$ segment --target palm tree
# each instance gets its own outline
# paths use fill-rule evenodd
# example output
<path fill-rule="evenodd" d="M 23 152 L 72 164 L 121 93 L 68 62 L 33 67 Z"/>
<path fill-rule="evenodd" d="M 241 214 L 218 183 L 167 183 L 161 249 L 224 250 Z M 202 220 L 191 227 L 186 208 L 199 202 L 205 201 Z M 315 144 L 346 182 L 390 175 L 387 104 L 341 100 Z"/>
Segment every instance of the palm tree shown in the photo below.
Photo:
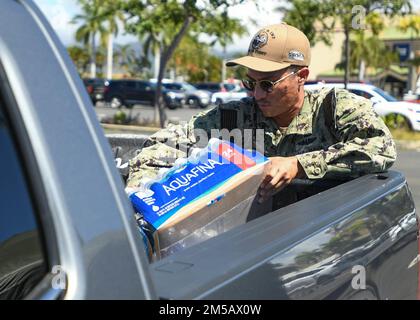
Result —
<path fill-rule="evenodd" d="M 107 70 L 106 75 L 108 79 L 112 79 L 113 69 L 113 40 L 118 34 L 119 30 L 118 26 L 118 22 L 124 22 L 124 16 L 122 11 L 118 7 L 118 3 L 113 0 L 103 0 L 102 5 L 102 13 L 98 18 L 100 22 L 105 22 L 106 26 L 103 30 L 102 36 L 107 48 Z"/>
<path fill-rule="evenodd" d="M 126 73 L 131 73 L 132 66 L 136 61 L 135 52 L 131 45 L 130 44 L 127 44 L 123 45 L 118 45 L 117 49 L 118 59 L 118 63 L 120 67 L 124 69 Z"/>
<path fill-rule="evenodd" d="M 82 7 L 83 13 L 75 16 L 71 22 L 75 24 L 82 21 L 82 24 L 77 30 L 75 35 L 76 41 L 81 42 L 86 46 L 89 46 L 90 60 L 90 77 L 95 79 L 96 75 L 96 35 L 99 33 L 104 33 L 104 29 L 101 22 L 98 18 L 101 5 L 101 1 L 97 0 L 78 0 Z"/>
<path fill-rule="evenodd" d="M 400 19 L 398 23 L 397 28 L 402 31 L 407 33 L 410 32 L 411 34 L 411 38 L 413 38 L 414 34 L 417 38 L 418 37 L 420 33 L 420 16 L 418 15 L 409 15 Z M 419 67 L 420 65 L 420 56 L 416 55 L 418 56 L 410 57 L 410 58 L 407 62 L 414 66 L 415 67 Z"/>
<path fill-rule="evenodd" d="M 89 55 L 85 48 L 84 48 L 77 46 L 68 46 L 67 50 L 77 69 L 80 75 L 81 75 L 85 72 L 87 67 L 89 63 Z"/>
<path fill-rule="evenodd" d="M 418 36 L 420 32 L 420 16 L 418 15 L 410 15 L 404 17 L 400 19 L 397 27 L 404 32 L 412 31 L 413 32 Z"/>
<path fill-rule="evenodd" d="M 381 43 L 377 37 L 370 37 L 366 39 L 364 32 L 357 32 L 353 38 L 350 42 L 351 51 L 350 60 L 350 69 L 359 69 L 359 81 L 365 80 L 364 79 L 367 66 L 372 66 L 372 64 L 375 64 L 375 59 L 378 55 L 378 51 L 379 51 L 381 47 Z"/>
<path fill-rule="evenodd" d="M 391 50 L 375 35 L 367 37 L 365 31 L 355 31 L 352 38 L 350 40 L 351 53 L 349 62 L 350 70 L 359 70 L 359 79 L 360 81 L 364 80 L 367 68 L 384 69 L 389 69 L 391 65 L 398 62 L 398 58 L 395 52 Z M 344 68 L 344 63 L 339 63 L 336 68 Z"/>

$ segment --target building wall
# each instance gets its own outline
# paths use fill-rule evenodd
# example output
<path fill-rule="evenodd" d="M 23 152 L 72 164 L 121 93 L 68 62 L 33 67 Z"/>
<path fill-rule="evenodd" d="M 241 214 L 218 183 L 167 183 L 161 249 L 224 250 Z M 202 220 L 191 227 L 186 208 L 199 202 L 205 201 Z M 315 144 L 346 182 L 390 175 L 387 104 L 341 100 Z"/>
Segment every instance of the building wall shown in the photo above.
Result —
<path fill-rule="evenodd" d="M 311 48 L 311 60 L 309 80 L 315 80 L 319 74 L 333 71 L 336 65 L 341 61 L 342 51 L 343 50 L 345 37 L 343 32 L 336 32 L 332 37 L 332 45 L 328 46 L 323 43 L 319 42 L 315 44 L 315 46 Z"/>
<path fill-rule="evenodd" d="M 393 48 L 395 44 L 409 44 L 412 53 L 412 57 L 420 56 L 420 38 L 416 38 L 414 39 L 396 39 L 388 40 L 384 39 L 385 44 L 391 48 Z M 412 90 L 414 92 L 416 89 L 416 83 L 420 72 L 420 68 L 402 63 L 401 66 L 403 66 L 407 65 L 410 69 L 409 77 L 407 87 L 408 90 Z"/>

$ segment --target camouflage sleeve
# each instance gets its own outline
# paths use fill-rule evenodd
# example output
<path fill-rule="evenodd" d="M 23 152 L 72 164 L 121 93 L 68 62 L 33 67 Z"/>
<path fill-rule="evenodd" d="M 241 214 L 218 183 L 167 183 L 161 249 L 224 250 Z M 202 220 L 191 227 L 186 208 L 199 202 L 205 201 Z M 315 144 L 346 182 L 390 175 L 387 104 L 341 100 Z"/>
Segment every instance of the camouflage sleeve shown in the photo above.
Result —
<path fill-rule="evenodd" d="M 382 120 L 375 112 L 372 107 L 372 103 L 366 99 L 358 97 L 343 90 L 337 90 L 335 125 L 334 132 L 339 142 L 334 144 L 323 150 L 305 153 L 297 156 L 298 160 L 302 166 L 308 178 L 313 179 L 327 178 L 328 179 L 340 179 L 353 178 L 368 173 L 373 173 L 384 172 L 393 164 L 396 159 L 396 148 L 390 132 Z"/>
<path fill-rule="evenodd" d="M 137 188 L 143 178 L 155 178 L 161 168 L 168 168 L 172 167 L 177 159 L 188 155 L 188 151 L 193 147 L 202 147 L 207 144 L 208 139 L 211 128 L 217 125 L 219 114 L 217 108 L 202 112 L 196 115 L 188 122 L 176 125 L 172 124 L 150 136 L 141 152 L 134 158 L 129 161 L 129 173 L 127 181 L 127 187 Z"/>

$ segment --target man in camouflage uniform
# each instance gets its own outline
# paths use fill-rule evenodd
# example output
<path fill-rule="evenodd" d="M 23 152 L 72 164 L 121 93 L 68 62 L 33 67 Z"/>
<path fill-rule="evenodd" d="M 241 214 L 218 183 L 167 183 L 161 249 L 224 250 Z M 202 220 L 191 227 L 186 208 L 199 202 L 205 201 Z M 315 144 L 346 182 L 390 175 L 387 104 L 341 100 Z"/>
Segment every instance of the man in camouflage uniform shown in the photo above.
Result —
<path fill-rule="evenodd" d="M 189 147 L 199 144 L 204 147 L 208 137 L 225 136 L 216 130 L 233 130 L 242 134 L 240 144 L 246 147 L 263 151 L 266 157 L 270 157 L 271 165 L 259 190 L 259 200 L 262 202 L 281 190 L 296 178 L 321 179 L 349 179 L 368 173 L 383 172 L 392 165 L 396 158 L 396 150 L 390 132 L 374 111 L 369 100 L 352 94 L 345 90 L 323 89 L 316 93 L 304 92 L 304 84 L 309 74 L 310 46 L 307 38 L 300 30 L 285 24 L 264 27 L 253 37 L 247 56 L 228 62 L 228 66 L 242 65 L 248 68 L 247 78 L 242 83 L 252 92 L 252 97 L 222 105 L 193 117 L 186 125 L 172 125 L 150 137 L 142 151 L 137 157 L 130 161 L 130 171 L 127 186 L 136 187 L 144 177 L 154 178 L 161 167 L 172 167 L 177 157 L 185 157 Z"/>

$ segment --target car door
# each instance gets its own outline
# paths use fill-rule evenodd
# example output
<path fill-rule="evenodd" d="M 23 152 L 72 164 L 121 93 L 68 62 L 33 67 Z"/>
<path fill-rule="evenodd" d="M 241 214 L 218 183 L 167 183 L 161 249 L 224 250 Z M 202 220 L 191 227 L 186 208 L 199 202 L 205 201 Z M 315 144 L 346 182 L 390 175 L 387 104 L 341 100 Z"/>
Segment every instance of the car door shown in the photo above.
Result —
<path fill-rule="evenodd" d="M 133 104 L 138 102 L 138 92 L 135 81 L 131 81 L 127 80 L 122 82 L 122 89 L 124 93 L 124 99 L 126 103 Z"/>
<path fill-rule="evenodd" d="M 4 100 L 0 98 L 0 148 L 2 156 L 0 158 L 0 191 L 0 300 L 11 299 L 22 299 L 34 294 L 36 288 L 47 285 L 50 289 L 40 294 L 49 294 L 56 297 L 62 294 L 58 284 L 55 291 L 49 284 L 54 278 L 51 267 L 56 261 L 56 250 L 51 250 L 49 256 L 46 250 L 45 241 L 53 241 L 51 232 L 42 229 L 40 221 L 42 217 L 39 213 L 46 209 L 41 202 L 37 202 L 31 197 L 33 192 L 26 173 L 25 165 L 21 159 L 19 147 L 16 143 L 10 121 L 5 114 Z"/>
<path fill-rule="evenodd" d="M 248 91 L 244 88 L 242 88 L 236 91 L 230 91 L 232 101 L 233 100 L 239 100 L 248 96 Z"/>
<path fill-rule="evenodd" d="M 152 105 L 155 98 L 154 95 L 155 91 L 152 89 L 152 85 L 149 82 L 145 81 L 137 81 L 136 84 L 136 92 L 139 103 L 148 105 Z"/>
<path fill-rule="evenodd" d="M 8 1 L 0 1 L 0 96 L 2 115 L 0 122 L 2 159 L 2 170 L 9 170 L 7 180 L 1 180 L 1 189 L 0 262 L 0 281 L 5 280 L 5 273 L 13 276 L 8 278 L 16 283 L 22 283 L 22 278 L 30 277 L 24 291 L 15 297 L 25 297 L 27 292 L 31 298 L 54 299 L 60 297 L 64 299 L 140 299 L 155 298 L 143 248 L 121 180 L 115 167 L 110 148 L 104 136 L 83 84 L 65 49 L 38 8 L 30 1 Z M 46 277 L 59 275 L 61 269 L 61 275 L 56 282 Z M 60 284 L 60 279 L 65 279 L 64 288 Z M 20 267 L 25 272 L 15 273 Z"/>

